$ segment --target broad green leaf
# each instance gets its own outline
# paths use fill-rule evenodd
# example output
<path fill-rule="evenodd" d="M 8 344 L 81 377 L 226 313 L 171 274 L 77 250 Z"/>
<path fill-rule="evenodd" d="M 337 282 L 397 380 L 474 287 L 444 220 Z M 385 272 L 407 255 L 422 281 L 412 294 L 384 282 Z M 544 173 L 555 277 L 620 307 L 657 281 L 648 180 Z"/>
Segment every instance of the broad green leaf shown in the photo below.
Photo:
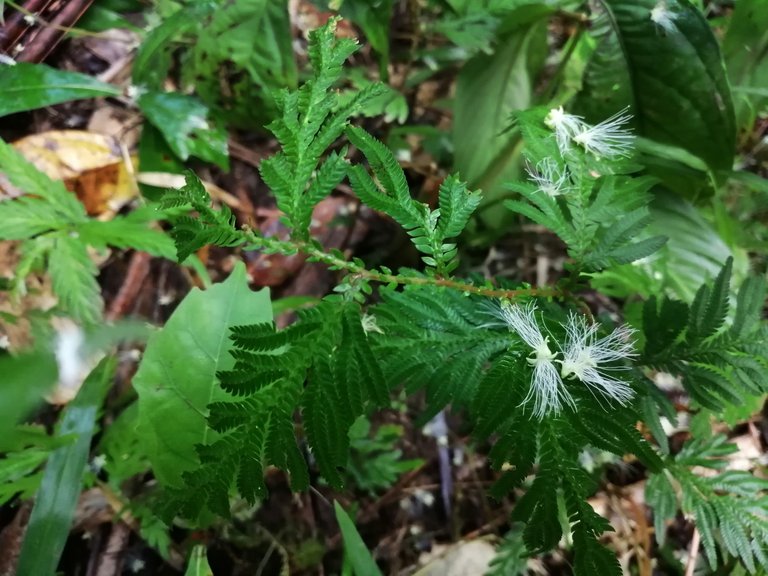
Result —
<path fill-rule="evenodd" d="M 768 105 L 768 93 L 766 89 L 768 82 L 768 0 L 740 0 L 734 4 L 734 9 L 722 47 L 729 78 L 736 94 L 734 98 L 739 127 L 749 131 L 757 114 L 765 110 Z"/>
<path fill-rule="evenodd" d="M 638 161 L 644 165 L 648 174 L 660 180 L 666 188 L 687 199 L 696 199 L 711 196 L 713 192 L 713 181 L 708 172 L 707 165 L 698 157 L 679 147 L 666 144 L 638 136 L 635 140 Z"/>
<path fill-rule="evenodd" d="M 511 112 L 532 106 L 532 95 L 535 77 L 546 55 L 546 25 L 541 19 L 545 13 L 535 20 L 501 38 L 496 53 L 492 55 L 479 54 L 465 64 L 458 76 L 454 106 L 453 140 L 455 149 L 454 166 L 462 180 L 466 180 L 470 189 L 483 191 L 486 202 L 496 199 L 501 192 L 501 184 L 518 178 L 520 157 L 520 137 L 516 130 L 508 130 Z"/>
<path fill-rule="evenodd" d="M 210 443 L 213 433 L 206 425 L 207 408 L 210 402 L 225 401 L 231 398 L 217 384 L 216 372 L 231 368 L 229 331 L 234 325 L 255 324 L 272 321 L 272 314 L 268 290 L 253 292 L 248 288 L 244 264 L 238 264 L 227 280 L 204 291 L 193 289 L 174 312 L 164 328 L 150 337 L 143 359 L 133 382 L 139 397 L 139 423 L 137 429 L 159 482 L 169 486 L 182 487 L 182 473 L 196 467 L 198 461 L 195 445 Z"/>
<path fill-rule="evenodd" d="M 21 550 L 17 574 L 21 576 L 50 576 L 54 574 L 70 531 L 71 524 L 82 486 L 83 475 L 89 455 L 91 440 L 95 430 L 97 417 L 105 395 L 110 386 L 117 363 L 113 357 L 106 357 L 88 376 L 77 396 L 64 410 L 57 436 L 75 435 L 75 443 L 55 449 L 47 462 Z"/>
<path fill-rule="evenodd" d="M 387 81 L 390 56 L 390 42 L 389 37 L 393 6 L 393 0 L 376 0 L 363 2 L 358 0 L 345 2 L 342 5 L 342 14 L 360 27 L 370 45 L 378 54 L 380 58 L 380 69 L 382 81 Z"/>
<path fill-rule="evenodd" d="M 298 310 L 304 308 L 310 308 L 320 303 L 321 299 L 313 296 L 287 296 L 276 300 L 272 301 L 273 316 L 277 316 L 281 314 Z"/>
<path fill-rule="evenodd" d="M 104 32 L 111 29 L 118 28 L 127 29 L 139 34 L 143 34 L 143 30 L 132 23 L 124 17 L 116 10 L 97 2 L 90 6 L 84 15 L 77 23 L 77 27 L 81 29 L 93 32 Z M 143 8 L 140 6 L 137 12 Z"/>
<path fill-rule="evenodd" d="M 585 75 L 583 97 L 576 101 L 576 109 L 592 121 L 602 120 L 629 105 L 639 135 L 680 147 L 700 158 L 713 170 L 730 170 L 735 149 L 735 120 L 731 94 L 717 41 L 702 13 L 687 0 L 601 0 L 597 28 L 604 33 Z"/>
<path fill-rule="evenodd" d="M 186 571 L 184 576 L 213 576 L 213 572 L 207 560 L 207 549 L 203 544 L 194 546 L 190 555 Z"/>
<path fill-rule="evenodd" d="M 185 161 L 191 156 L 216 164 L 226 170 L 229 164 L 226 130 L 211 118 L 207 107 L 195 97 L 177 93 L 148 92 L 140 97 L 138 104 L 145 116 L 163 135 L 169 146 L 180 159 Z"/>
<path fill-rule="evenodd" d="M 729 248 L 712 225 L 687 201 L 671 193 L 658 190 L 650 207 L 651 215 L 650 223 L 644 234 L 648 236 L 665 235 L 669 240 L 660 250 L 647 258 L 630 265 L 621 266 L 596 275 L 591 282 L 593 287 L 619 297 L 660 295 L 669 290 L 682 301 L 690 303 L 699 287 L 716 276 L 729 257 L 734 256 L 734 285 L 738 286 L 746 274 L 747 262 L 742 250 Z"/>
<path fill-rule="evenodd" d="M 18 112 L 36 109 L 68 101 L 106 96 L 118 96 L 123 92 L 119 87 L 99 81 L 92 77 L 83 74 L 55 69 L 43 64 L 19 63 L 12 66 L 0 65 L 0 86 L 2 86 L 2 98 L 0 98 L 0 117 Z"/>
<path fill-rule="evenodd" d="M 34 352 L 23 355 L 0 357 L 0 450 L 9 443 L 14 434 L 12 430 L 16 424 L 29 415 L 30 411 L 42 401 L 43 395 L 54 386 L 57 376 L 57 367 L 53 354 L 49 352 Z"/>
<path fill-rule="evenodd" d="M 173 174 L 184 174 L 185 166 L 174 153 L 169 146 L 160 130 L 149 123 L 145 123 L 142 129 L 138 147 L 139 163 L 142 172 L 159 172 Z M 140 183 L 140 189 L 143 196 L 155 202 L 161 200 L 167 189 Z"/>
<path fill-rule="evenodd" d="M 667 286 L 674 291 L 682 301 L 691 302 L 697 289 L 706 281 L 715 277 L 730 256 L 735 256 L 734 277 L 738 280 L 744 276 L 744 265 L 739 257 L 725 244 L 711 224 L 706 221 L 691 204 L 669 193 L 658 193 L 651 206 L 652 219 L 648 229 L 648 234 L 666 234 L 669 239 L 666 246 L 659 253 L 659 266 L 649 264 L 666 279 Z"/>
<path fill-rule="evenodd" d="M 142 42 L 132 65 L 132 75 L 134 84 L 145 89 L 156 90 L 161 89 L 166 78 L 171 64 L 173 42 L 177 37 L 199 25 L 204 18 L 214 10 L 215 4 L 206 2 L 197 2 L 178 11 L 152 30 L 148 34 Z"/>
<path fill-rule="evenodd" d="M 344 545 L 345 559 L 351 564 L 353 572 L 355 576 L 382 576 L 382 573 L 376 564 L 350 517 L 339 503 L 335 500 L 334 507 L 337 521 L 339 524 Z"/>

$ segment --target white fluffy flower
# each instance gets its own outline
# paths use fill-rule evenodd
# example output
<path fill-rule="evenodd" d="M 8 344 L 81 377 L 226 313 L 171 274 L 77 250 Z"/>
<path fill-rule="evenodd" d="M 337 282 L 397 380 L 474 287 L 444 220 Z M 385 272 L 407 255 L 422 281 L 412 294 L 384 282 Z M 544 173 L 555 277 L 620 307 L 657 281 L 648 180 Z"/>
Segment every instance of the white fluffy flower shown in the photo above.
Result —
<path fill-rule="evenodd" d="M 577 378 L 592 390 L 623 405 L 633 397 L 633 392 L 628 384 L 609 375 L 612 370 L 622 369 L 622 366 L 600 366 L 604 364 L 627 359 L 636 355 L 632 338 L 633 330 L 625 325 L 616 329 L 608 336 L 598 339 L 597 334 L 600 325 L 588 323 L 584 316 L 571 312 L 566 325 L 566 340 L 563 352 L 564 358 L 561 362 L 561 378 L 570 379 Z"/>
<path fill-rule="evenodd" d="M 582 117 L 564 112 L 563 107 L 551 109 L 545 119 L 544 123 L 554 131 L 559 150 L 564 155 L 568 152 L 571 141 L 579 145 L 587 152 L 592 154 L 598 158 L 630 155 L 634 137 L 625 126 L 633 118 L 625 109 L 596 125 L 592 126 L 584 121 Z"/>
<path fill-rule="evenodd" d="M 83 354 L 83 348 L 85 336 L 81 328 L 73 322 L 63 318 L 59 323 L 55 347 L 55 355 L 58 366 L 60 385 L 66 388 L 77 388 L 82 383 L 83 373 L 87 368 Z"/>
<path fill-rule="evenodd" d="M 573 141 L 579 145 L 587 152 L 592 154 L 598 158 L 622 156 L 629 156 L 634 142 L 634 137 L 625 127 L 632 117 L 625 109 L 594 126 L 588 126 L 573 137 Z"/>
<path fill-rule="evenodd" d="M 564 402 L 575 407 L 574 399 L 565 388 L 555 363 L 556 352 L 552 352 L 548 345 L 548 338 L 543 335 L 535 319 L 536 306 L 531 302 L 524 306 L 503 302 L 501 308 L 501 316 L 510 329 L 515 331 L 524 342 L 533 350 L 527 361 L 533 368 L 533 372 L 530 389 L 522 404 L 534 400 L 533 412 L 536 417 L 540 419 L 551 412 L 558 413 L 561 409 Z"/>
<path fill-rule="evenodd" d="M 557 143 L 561 154 L 565 155 L 569 148 L 572 140 L 590 126 L 584 122 L 582 117 L 566 113 L 561 106 L 550 110 L 544 121 L 544 123 L 554 131 Z"/>
<path fill-rule="evenodd" d="M 538 162 L 534 168 L 529 164 L 526 165 L 526 171 L 530 178 L 540 190 L 552 198 L 569 192 L 569 180 L 567 171 L 563 168 L 562 172 L 554 159 L 547 157 Z"/>
<path fill-rule="evenodd" d="M 675 30 L 675 26 L 674 22 L 677 18 L 677 14 L 671 11 L 664 0 L 660 0 L 650 12 L 650 18 L 652 22 L 667 32 L 672 32 Z"/>

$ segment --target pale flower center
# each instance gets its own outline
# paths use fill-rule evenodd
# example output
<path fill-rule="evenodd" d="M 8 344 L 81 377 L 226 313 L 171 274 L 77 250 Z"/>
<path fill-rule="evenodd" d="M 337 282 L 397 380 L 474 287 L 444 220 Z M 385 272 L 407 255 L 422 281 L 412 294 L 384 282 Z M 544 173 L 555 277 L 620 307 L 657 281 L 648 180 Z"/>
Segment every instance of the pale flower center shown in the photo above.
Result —
<path fill-rule="evenodd" d="M 561 376 L 563 378 L 576 376 L 581 380 L 584 380 L 585 371 L 590 368 L 596 368 L 597 364 L 591 356 L 588 349 L 581 349 L 575 358 L 562 360 Z"/>
<path fill-rule="evenodd" d="M 547 338 L 535 347 L 533 352 L 534 358 L 528 358 L 527 361 L 531 366 L 535 366 L 541 363 L 548 362 L 552 362 L 556 355 L 556 354 L 551 351 L 547 345 Z"/>

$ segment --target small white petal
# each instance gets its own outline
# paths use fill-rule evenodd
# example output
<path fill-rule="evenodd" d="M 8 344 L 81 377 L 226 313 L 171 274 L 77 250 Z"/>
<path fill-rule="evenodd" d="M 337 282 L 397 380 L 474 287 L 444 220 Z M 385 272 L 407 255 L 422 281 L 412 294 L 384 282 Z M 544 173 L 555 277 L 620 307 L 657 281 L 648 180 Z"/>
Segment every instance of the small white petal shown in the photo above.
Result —
<path fill-rule="evenodd" d="M 587 152 L 593 154 L 596 158 L 630 156 L 634 140 L 634 136 L 624 127 L 633 117 L 624 109 L 597 125 L 587 128 L 572 138 L 578 144 Z"/>
<path fill-rule="evenodd" d="M 571 395 L 565 388 L 557 368 L 552 360 L 539 360 L 535 362 L 531 386 L 528 393 L 522 404 L 527 404 L 532 398 L 534 402 L 533 413 L 536 418 L 541 419 L 548 414 L 552 413 L 556 414 L 561 411 L 563 402 L 575 408 L 575 403 Z"/>
<path fill-rule="evenodd" d="M 505 301 L 501 305 L 501 316 L 510 329 L 516 332 L 525 343 L 535 350 L 542 350 L 542 347 L 546 347 L 546 340 L 542 334 L 535 319 L 536 305 L 532 302 L 527 303 L 524 307 L 519 305 L 509 303 Z"/>
<path fill-rule="evenodd" d="M 587 367 L 584 372 L 584 376 L 582 382 L 592 389 L 600 393 L 606 397 L 612 399 L 622 405 L 626 405 L 634 396 L 634 392 L 627 383 L 606 375 L 604 371 L 600 371 L 595 367 Z"/>
<path fill-rule="evenodd" d="M 378 326 L 376 317 L 372 314 L 365 313 L 362 317 L 361 322 L 362 327 L 365 334 L 375 332 L 380 334 L 384 334 L 384 331 Z"/>
<path fill-rule="evenodd" d="M 638 355 L 634 350 L 634 343 L 631 338 L 634 334 L 634 330 L 628 326 L 624 325 L 617 328 L 608 336 L 597 341 L 592 344 L 591 353 L 596 362 L 612 362 L 630 358 Z"/>
<path fill-rule="evenodd" d="M 610 363 L 628 359 L 636 355 L 632 338 L 634 332 L 629 326 L 621 326 L 605 337 L 597 339 L 598 324 L 588 323 L 584 316 L 572 313 L 565 326 L 566 332 L 566 340 L 561 363 L 561 377 L 566 378 L 577 378 L 591 389 L 622 404 L 626 404 L 635 395 L 628 384 L 609 375 L 610 371 L 624 369 L 620 366 L 599 366 L 605 363 Z"/>
<path fill-rule="evenodd" d="M 561 106 L 560 108 L 551 109 L 544 121 L 547 126 L 554 130 L 557 143 L 561 154 L 565 155 L 570 147 L 570 141 L 589 127 L 584 121 L 582 117 L 566 113 Z"/>
<path fill-rule="evenodd" d="M 530 179 L 535 183 L 539 190 L 552 197 L 564 194 L 569 191 L 569 179 L 567 171 L 565 169 L 561 171 L 556 161 L 551 158 L 544 158 L 533 167 L 529 164 L 526 165 L 526 171 Z"/>
<path fill-rule="evenodd" d="M 538 420 L 551 413 L 557 414 L 561 411 L 563 404 L 567 404 L 575 408 L 575 403 L 571 395 L 565 388 L 559 371 L 555 364 L 556 352 L 552 352 L 548 345 L 548 338 L 543 335 L 536 321 L 535 315 L 536 307 L 532 301 L 523 306 L 502 302 L 500 312 L 502 318 L 511 330 L 515 331 L 522 340 L 532 349 L 532 355 L 526 360 L 533 368 L 530 387 L 527 396 L 520 405 L 524 405 L 533 400 L 533 414 Z"/>

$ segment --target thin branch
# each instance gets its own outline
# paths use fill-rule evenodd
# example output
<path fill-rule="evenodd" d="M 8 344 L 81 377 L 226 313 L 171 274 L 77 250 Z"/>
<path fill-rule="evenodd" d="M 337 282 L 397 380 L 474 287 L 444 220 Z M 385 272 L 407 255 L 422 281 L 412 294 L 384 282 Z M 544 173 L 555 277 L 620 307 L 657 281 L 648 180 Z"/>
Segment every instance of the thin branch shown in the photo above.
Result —
<path fill-rule="evenodd" d="M 699 554 L 700 542 L 700 533 L 697 527 L 694 530 L 690 546 L 690 550 L 684 576 L 693 576 Z"/>
<path fill-rule="evenodd" d="M 368 281 L 386 284 L 437 286 L 486 297 L 513 300 L 525 296 L 556 297 L 566 296 L 561 289 L 549 288 L 500 289 L 489 286 L 480 286 L 449 278 L 434 276 L 411 276 L 395 274 L 374 270 L 370 270 L 361 265 L 326 252 L 315 243 L 302 241 L 284 241 L 260 236 L 251 230 L 246 228 L 245 234 L 253 249 L 264 249 L 285 254 L 300 252 L 310 257 L 311 260 L 326 264 L 335 269 L 344 270 L 354 277 Z"/>

